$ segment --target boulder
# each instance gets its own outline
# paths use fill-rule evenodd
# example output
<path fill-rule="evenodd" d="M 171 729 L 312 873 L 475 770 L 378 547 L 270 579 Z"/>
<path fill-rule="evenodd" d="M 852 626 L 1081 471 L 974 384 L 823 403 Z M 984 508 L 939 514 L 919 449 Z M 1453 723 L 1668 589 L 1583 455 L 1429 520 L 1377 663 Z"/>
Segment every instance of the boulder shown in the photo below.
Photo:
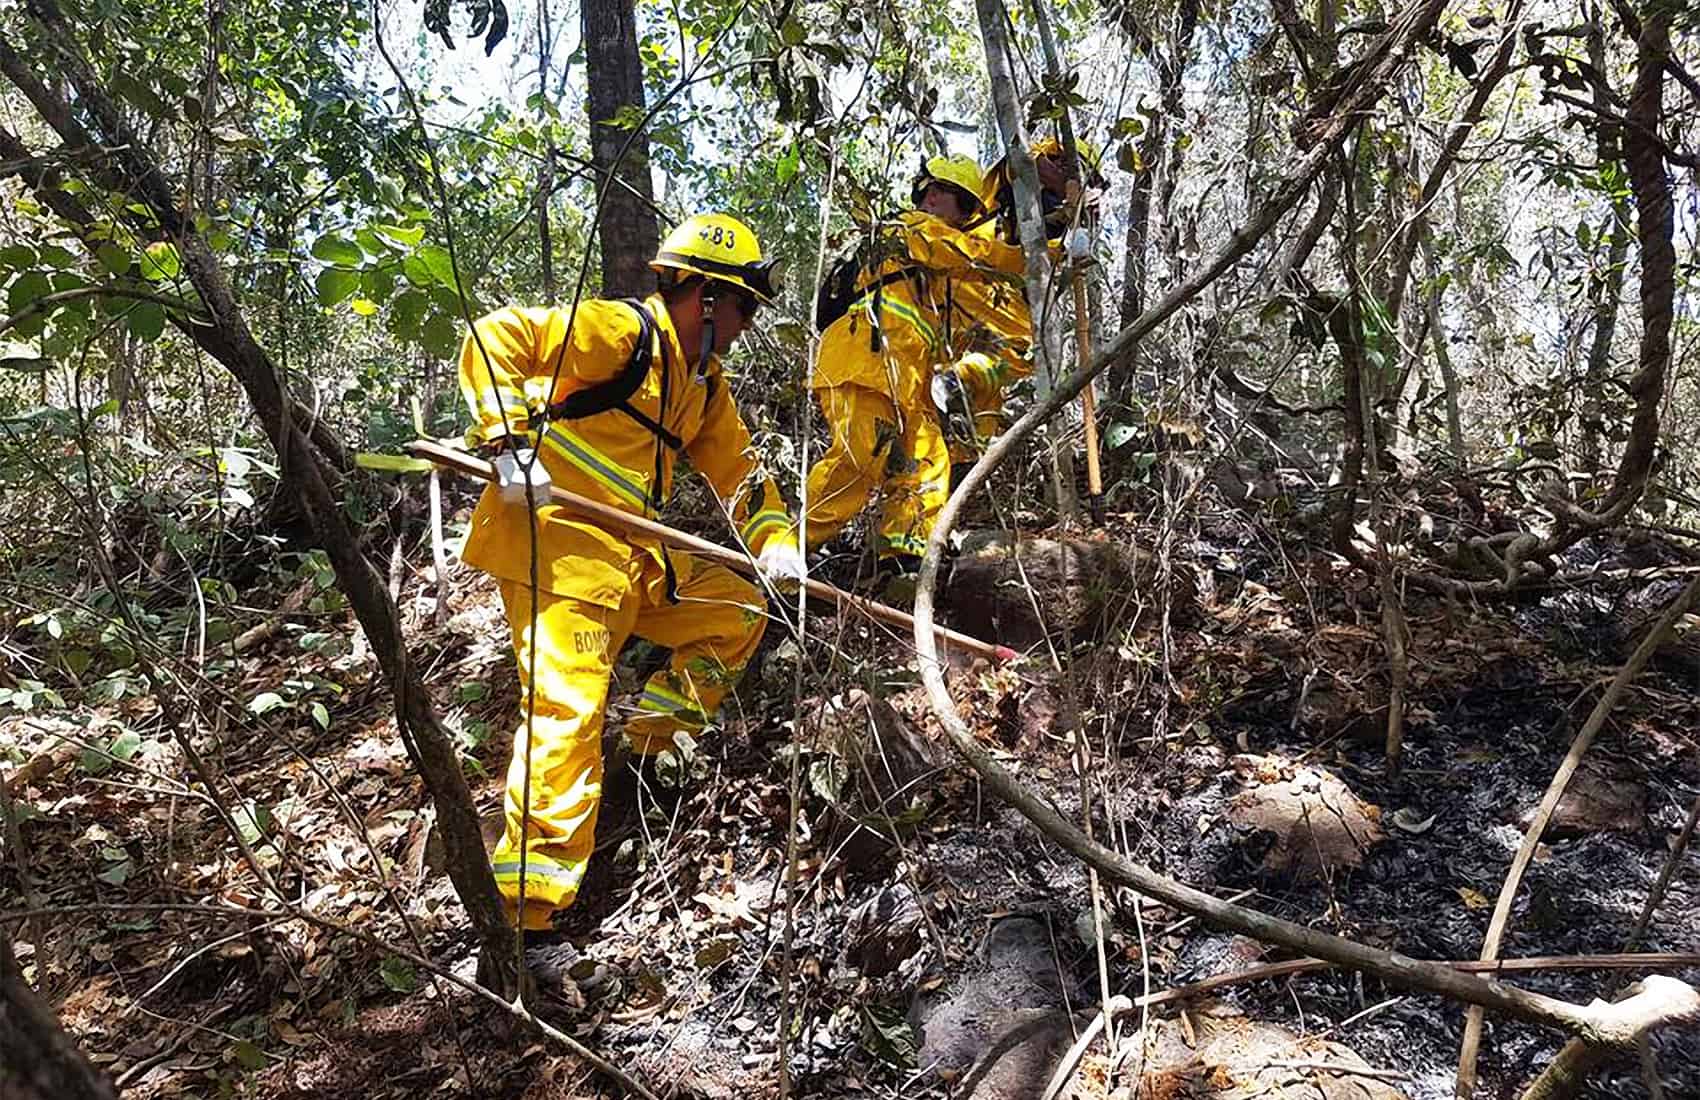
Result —
<path fill-rule="evenodd" d="M 1077 642 L 1106 634 L 1144 602 L 1148 604 L 1156 560 L 1149 554 L 1107 539 L 1019 537 L 1007 532 L 975 532 L 965 538 L 939 602 L 954 628 L 1011 648 L 1025 648 L 1043 641 L 1048 633 L 1059 644 L 1069 632 Z M 1190 574 L 1177 569 L 1176 577 L 1186 589 L 1185 600 L 1192 602 Z"/>
<path fill-rule="evenodd" d="M 1360 799 L 1334 773 L 1273 755 L 1240 754 L 1229 761 L 1243 788 L 1226 804 L 1227 821 L 1243 832 L 1268 835 L 1273 839 L 1263 858 L 1262 869 L 1272 874 L 1290 875 L 1297 880 L 1322 877 L 1338 869 L 1358 866 L 1369 849 L 1387 837 L 1380 823 L 1381 809 Z"/>

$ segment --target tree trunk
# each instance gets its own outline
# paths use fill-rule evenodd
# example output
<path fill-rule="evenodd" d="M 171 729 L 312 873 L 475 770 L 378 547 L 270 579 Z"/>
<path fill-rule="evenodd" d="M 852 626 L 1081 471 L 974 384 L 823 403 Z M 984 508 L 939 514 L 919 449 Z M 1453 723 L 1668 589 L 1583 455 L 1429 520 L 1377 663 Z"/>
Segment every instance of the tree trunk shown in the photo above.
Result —
<path fill-rule="evenodd" d="M 591 131 L 592 161 L 596 174 L 601 215 L 597 229 L 601 252 L 603 294 L 610 296 L 642 296 L 653 290 L 656 281 L 648 266 L 659 244 L 659 229 L 655 213 L 646 134 L 632 132 L 633 113 L 643 112 L 645 99 L 633 0 L 582 0 L 580 8 L 588 80 L 587 110 Z"/>
<path fill-rule="evenodd" d="M 1121 327 L 1128 326 L 1145 308 L 1147 277 L 1147 252 L 1151 235 L 1151 191 L 1160 166 L 1165 173 L 1165 194 L 1171 197 L 1179 169 L 1181 127 L 1182 85 L 1197 23 L 1199 0 L 1180 0 L 1175 13 L 1174 33 L 1166 57 L 1159 55 L 1154 42 L 1148 56 L 1158 69 L 1160 106 L 1140 146 L 1141 162 L 1130 194 L 1125 242 L 1126 263 L 1121 300 Z M 1136 364 L 1130 359 L 1112 366 L 1108 387 L 1113 400 L 1125 401 L 1132 395 Z M 1171 118 L 1174 122 L 1175 134 L 1172 142 L 1168 137 Z"/>
<path fill-rule="evenodd" d="M 93 1067 L 61 1028 L 48 1006 L 23 979 L 21 968 L 14 957 L 7 929 L 0 928 L 0 1100 L 114 1100 L 115 1092 L 103 1074 Z"/>
<path fill-rule="evenodd" d="M 1454 460 L 1460 469 L 1466 468 L 1467 450 L 1462 431 L 1459 401 L 1460 383 L 1450 357 L 1447 332 L 1444 325 L 1440 306 L 1441 292 L 1437 289 L 1425 294 L 1430 336 L 1443 382 L 1449 448 Z M 1438 287 L 1439 266 L 1432 245 L 1431 234 L 1425 232 L 1421 242 L 1430 282 Z"/>
<path fill-rule="evenodd" d="M 1040 201 L 1037 168 L 1031 156 L 1013 76 L 1005 27 L 1008 18 L 1002 0 L 976 0 L 993 100 L 1011 181 L 1016 217 L 1026 261 L 1026 295 L 1033 322 L 1036 356 L 1035 385 L 1041 401 L 1050 396 L 1059 373 L 1061 347 L 1047 318 L 1051 281 L 1049 254 Z M 1050 438 L 1050 468 L 1054 504 L 1060 517 L 1073 517 L 1075 500 L 1072 454 L 1053 434 Z"/>
<path fill-rule="evenodd" d="M 1618 317 L 1629 238 L 1629 211 L 1627 201 L 1621 197 L 1613 199 L 1607 230 L 1610 239 L 1604 272 L 1590 279 L 1590 295 L 1593 312 L 1593 333 L 1584 375 L 1580 429 L 1580 467 L 1590 475 L 1598 475 L 1602 466 L 1602 437 L 1604 426 L 1604 390 L 1610 365 L 1610 354 Z M 1594 83 L 1593 100 L 1604 116 L 1610 115 L 1609 89 L 1604 86 L 1605 55 L 1602 25 L 1598 21 L 1589 24 L 1588 45 L 1589 61 L 1602 76 Z M 1596 132 L 1596 153 L 1598 164 L 1621 163 L 1621 148 L 1618 128 L 1601 120 Z"/>

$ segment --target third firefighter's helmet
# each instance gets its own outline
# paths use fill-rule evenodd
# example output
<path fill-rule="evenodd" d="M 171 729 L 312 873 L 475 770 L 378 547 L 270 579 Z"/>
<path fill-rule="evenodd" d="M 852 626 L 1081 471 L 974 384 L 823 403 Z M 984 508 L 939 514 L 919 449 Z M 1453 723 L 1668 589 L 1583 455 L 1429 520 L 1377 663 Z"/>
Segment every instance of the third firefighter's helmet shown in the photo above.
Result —
<path fill-rule="evenodd" d="M 763 259 L 759 241 L 753 231 L 737 218 L 722 213 L 706 213 L 689 217 L 669 233 L 649 266 L 665 279 L 697 275 L 747 290 L 763 303 L 771 303 L 776 294 L 773 284 L 775 261 Z"/>
<path fill-rule="evenodd" d="M 959 194 L 965 211 L 971 215 L 980 209 L 980 194 L 983 184 L 983 173 L 977 161 L 967 156 L 941 155 L 924 159 L 921 170 L 917 176 L 912 189 L 912 201 L 918 205 L 927 187 L 936 184 L 946 186 Z"/>

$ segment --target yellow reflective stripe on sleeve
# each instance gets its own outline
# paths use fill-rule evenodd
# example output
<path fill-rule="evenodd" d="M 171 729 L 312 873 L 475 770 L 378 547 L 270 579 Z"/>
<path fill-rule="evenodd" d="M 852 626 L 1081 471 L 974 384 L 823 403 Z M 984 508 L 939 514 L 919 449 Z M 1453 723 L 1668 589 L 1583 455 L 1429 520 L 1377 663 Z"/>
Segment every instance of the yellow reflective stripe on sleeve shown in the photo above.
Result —
<path fill-rule="evenodd" d="M 609 459 L 577 437 L 556 426 L 550 426 L 545 433 L 545 440 L 570 463 L 618 495 L 636 506 L 640 512 L 647 513 L 650 506 L 648 494 L 635 474 Z"/>
<path fill-rule="evenodd" d="M 786 527 L 789 523 L 789 517 L 784 511 L 764 510 L 754 514 L 746 521 L 741 532 L 741 536 L 746 545 L 754 545 L 758 534 L 773 526 Z"/>
<path fill-rule="evenodd" d="M 640 697 L 638 710 L 645 712 L 669 715 L 681 722 L 700 726 L 706 720 L 695 702 L 664 687 L 656 684 L 647 684 Z"/>
<path fill-rule="evenodd" d="M 936 346 L 938 342 L 936 332 L 918 311 L 910 305 L 887 296 L 882 296 L 881 303 L 884 311 L 888 311 L 906 321 L 919 332 L 926 344 L 930 347 Z"/>

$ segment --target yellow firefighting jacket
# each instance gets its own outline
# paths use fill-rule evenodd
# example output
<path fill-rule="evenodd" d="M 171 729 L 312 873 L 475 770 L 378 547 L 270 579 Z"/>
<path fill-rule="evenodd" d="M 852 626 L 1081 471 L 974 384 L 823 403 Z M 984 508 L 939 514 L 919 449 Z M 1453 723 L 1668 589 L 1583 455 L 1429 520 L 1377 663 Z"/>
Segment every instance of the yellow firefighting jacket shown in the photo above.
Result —
<path fill-rule="evenodd" d="M 927 391 L 933 367 L 950 354 L 944 324 L 954 280 L 981 272 L 1022 272 L 1022 251 L 991 236 L 965 233 L 928 214 L 912 211 L 900 215 L 887 233 L 894 252 L 857 281 L 866 289 L 824 333 L 811 384 L 816 389 L 845 385 L 857 385 L 887 394 L 901 408 L 931 407 Z M 910 276 L 886 281 L 887 275 L 908 269 Z"/>
<path fill-rule="evenodd" d="M 631 303 L 595 299 L 580 303 L 576 315 L 559 309 L 509 308 L 482 317 L 461 347 L 459 385 L 476 421 L 467 441 L 475 445 L 514 431 L 534 441 L 553 482 L 566 490 L 637 515 L 653 517 L 670 492 L 677 449 L 685 454 L 726 506 L 745 544 L 756 554 L 772 538 L 796 539 L 793 526 L 775 485 L 763 472 L 716 356 L 699 375 L 695 358 L 682 347 L 663 300 L 656 294 L 643 303 L 653 319 L 651 367 L 627 405 L 672 436 L 666 440 L 625 409 L 613 408 L 577 419 L 546 420 L 543 411 L 573 394 L 616 377 L 632 358 L 641 323 Z M 635 552 L 651 555 L 681 582 L 688 577 L 689 555 L 667 553 L 652 539 L 607 531 L 555 504 L 537 509 L 538 583 L 545 591 L 617 607 L 629 585 L 627 566 Z M 503 502 L 492 484 L 477 503 L 462 556 L 468 564 L 506 580 L 528 582 L 532 547 L 525 506 Z"/>

